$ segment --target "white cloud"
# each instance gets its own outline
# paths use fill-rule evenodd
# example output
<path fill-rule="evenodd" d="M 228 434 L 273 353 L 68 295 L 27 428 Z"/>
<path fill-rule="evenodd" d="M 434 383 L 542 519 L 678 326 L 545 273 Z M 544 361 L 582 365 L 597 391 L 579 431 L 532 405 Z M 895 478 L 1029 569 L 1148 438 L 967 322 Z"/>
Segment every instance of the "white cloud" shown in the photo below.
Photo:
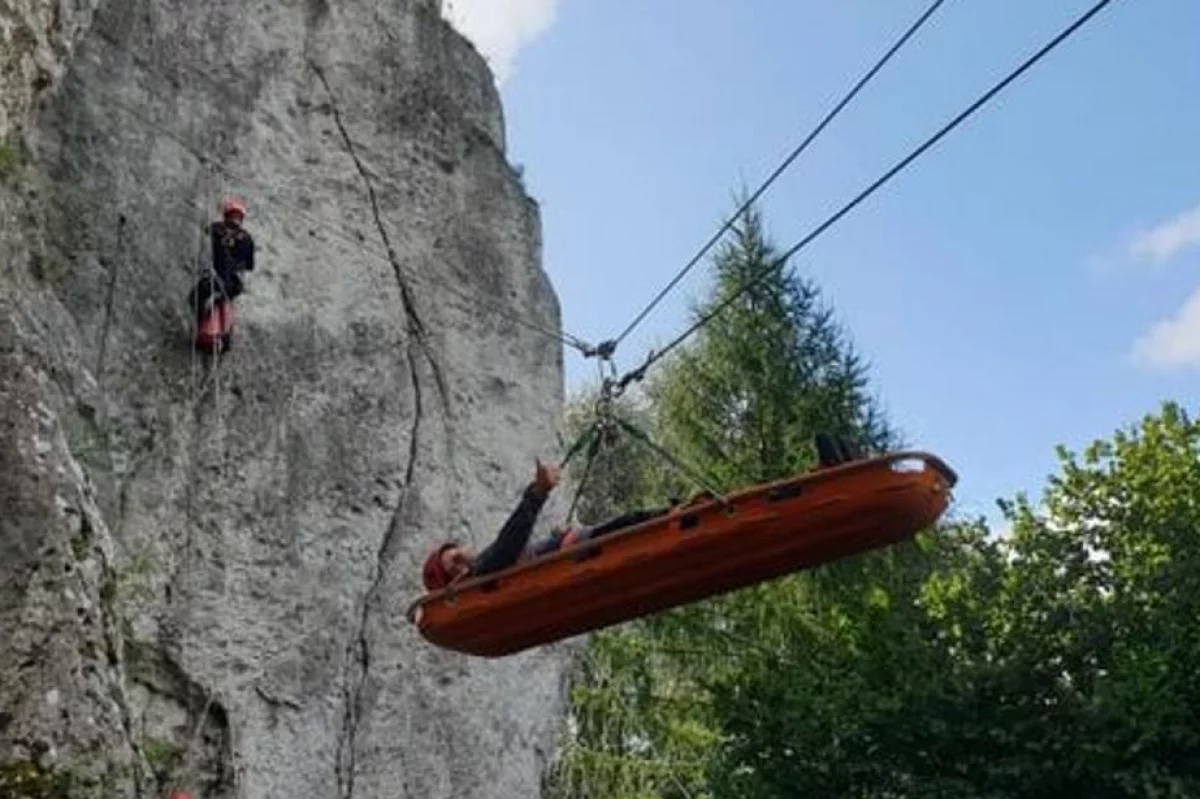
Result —
<path fill-rule="evenodd" d="M 1153 228 L 1138 235 L 1133 242 L 1130 249 L 1131 255 L 1135 258 L 1157 262 L 1165 261 L 1191 246 L 1200 245 L 1200 206 L 1196 206 Z"/>
<path fill-rule="evenodd" d="M 1200 365 L 1200 288 L 1197 288 L 1174 316 L 1158 322 L 1136 341 L 1133 350 L 1133 360 L 1137 365 L 1164 370 Z"/>
<path fill-rule="evenodd" d="M 444 0 L 443 15 L 459 32 L 472 42 L 488 62 L 494 73 L 498 84 L 503 84 L 511 75 L 517 53 L 549 28 L 555 17 L 558 0 Z"/>

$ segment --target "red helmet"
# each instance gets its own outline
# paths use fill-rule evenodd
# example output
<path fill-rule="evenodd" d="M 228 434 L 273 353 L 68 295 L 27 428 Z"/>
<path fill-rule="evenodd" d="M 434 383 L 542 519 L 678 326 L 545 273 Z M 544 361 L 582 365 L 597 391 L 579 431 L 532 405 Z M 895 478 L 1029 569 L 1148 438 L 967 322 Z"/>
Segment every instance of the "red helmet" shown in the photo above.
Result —
<path fill-rule="evenodd" d="M 244 217 L 247 215 L 247 207 L 246 203 L 242 198 L 236 197 L 229 197 L 224 200 L 222 204 L 222 214 L 227 217 L 232 213 L 237 213 Z"/>
<path fill-rule="evenodd" d="M 448 542 L 433 550 L 425 561 L 422 574 L 424 586 L 430 592 L 439 590 L 449 583 L 450 577 L 446 570 L 442 561 L 442 554 L 447 550 L 456 546 L 456 543 Z"/>

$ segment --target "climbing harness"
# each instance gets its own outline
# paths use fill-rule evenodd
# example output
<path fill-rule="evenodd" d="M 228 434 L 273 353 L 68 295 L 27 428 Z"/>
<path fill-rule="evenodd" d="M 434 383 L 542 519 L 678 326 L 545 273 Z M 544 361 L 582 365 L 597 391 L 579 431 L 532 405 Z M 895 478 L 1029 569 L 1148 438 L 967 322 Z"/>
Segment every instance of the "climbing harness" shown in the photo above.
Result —
<path fill-rule="evenodd" d="M 435 279 L 424 273 L 406 274 L 406 279 L 458 297 L 473 306 L 489 310 L 510 322 L 583 353 L 594 351 L 594 347 L 584 340 L 565 331 L 556 331 L 511 311 L 500 303 L 466 291 L 451 281 Z M 149 118 L 114 94 L 93 86 L 90 90 L 103 97 L 107 104 L 122 111 L 148 128 L 155 130 L 170 140 L 198 161 L 210 167 L 225 179 L 234 178 L 232 172 L 219 161 L 171 130 Z M 322 229 L 344 246 L 360 255 L 370 256 L 395 269 L 395 264 L 384 249 L 372 246 L 352 236 L 343 229 L 314 216 L 302 207 L 277 196 L 272 198 L 272 204 L 287 209 L 295 218 L 303 220 L 313 227 Z M 211 82 L 211 78 L 198 72 L 193 72 L 198 79 Z M 99 36 L 112 44 L 116 43 L 101 31 Z M 140 64 L 143 70 L 153 74 L 155 70 Z"/>

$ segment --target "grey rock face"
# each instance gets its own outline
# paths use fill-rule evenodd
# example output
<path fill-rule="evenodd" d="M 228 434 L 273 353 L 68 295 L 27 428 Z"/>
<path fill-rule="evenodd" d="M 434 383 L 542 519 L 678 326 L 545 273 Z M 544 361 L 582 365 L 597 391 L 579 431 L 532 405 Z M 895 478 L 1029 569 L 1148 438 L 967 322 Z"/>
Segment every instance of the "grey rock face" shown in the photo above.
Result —
<path fill-rule="evenodd" d="M 407 623 L 403 610 L 420 593 L 419 566 L 429 546 L 449 536 L 484 544 L 513 506 L 538 454 L 553 456 L 562 389 L 561 347 L 529 326 L 558 330 L 558 302 L 540 267 L 539 216 L 506 163 L 500 103 L 483 60 L 422 1 L 352 4 L 158 0 L 112 0 L 73 25 L 77 44 L 56 49 L 55 80 L 37 101 L 2 88 L 30 147 L 29 163 L 0 184 L 0 636 L 12 643 L 0 650 L 0 755 L 111 778 L 115 796 L 160 796 L 177 783 L 204 797 L 536 797 L 540 767 L 553 744 L 568 649 L 561 645 L 500 661 L 475 660 L 433 649 Z M 206 227 L 226 191 L 247 197 L 258 262 L 239 301 L 233 351 L 209 359 L 192 349 L 185 297 L 208 259 Z"/>
<path fill-rule="evenodd" d="M 100 0 L 6 0 L 0 6 L 0 142 L 6 142 L 11 134 L 19 132 L 35 100 L 53 88 L 63 75 L 69 63 L 76 43 L 89 27 L 93 11 Z"/>

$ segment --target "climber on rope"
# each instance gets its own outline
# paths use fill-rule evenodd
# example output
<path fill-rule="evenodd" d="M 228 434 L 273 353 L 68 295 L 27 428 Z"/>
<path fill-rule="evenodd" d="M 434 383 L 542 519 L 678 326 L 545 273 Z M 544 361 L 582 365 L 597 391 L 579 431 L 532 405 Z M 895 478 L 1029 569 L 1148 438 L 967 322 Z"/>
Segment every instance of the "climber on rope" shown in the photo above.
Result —
<path fill-rule="evenodd" d="M 477 554 L 455 541 L 443 543 L 429 554 L 423 566 L 423 582 L 427 591 L 435 591 L 461 579 L 498 572 L 521 562 L 541 557 L 578 541 L 588 540 L 626 528 L 667 513 L 669 508 L 632 511 L 595 526 L 575 529 L 556 529 L 549 537 L 531 545 L 529 539 L 538 516 L 545 502 L 560 480 L 561 470 L 557 465 L 542 463 L 539 459 L 534 480 L 527 485 L 518 504 L 491 545 Z"/>
<path fill-rule="evenodd" d="M 222 204 L 222 220 L 213 222 L 209 227 L 212 250 L 212 273 L 201 278 L 190 294 L 189 303 L 194 312 L 198 328 L 197 339 L 200 344 L 216 344 L 208 339 L 219 336 L 222 349 L 227 350 L 230 344 L 232 318 L 230 313 L 233 300 L 245 291 L 240 273 L 254 270 L 254 240 L 243 226 L 247 211 L 246 203 L 241 198 L 229 197 Z"/>

